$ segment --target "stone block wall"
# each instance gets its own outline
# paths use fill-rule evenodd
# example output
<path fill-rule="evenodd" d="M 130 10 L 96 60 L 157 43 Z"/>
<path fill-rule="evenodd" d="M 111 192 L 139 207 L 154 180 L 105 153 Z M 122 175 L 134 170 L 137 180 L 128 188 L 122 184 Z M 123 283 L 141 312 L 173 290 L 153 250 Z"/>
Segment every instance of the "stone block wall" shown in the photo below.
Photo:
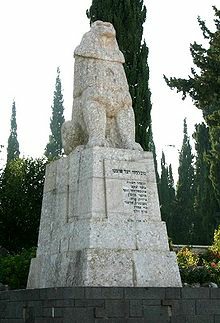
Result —
<path fill-rule="evenodd" d="M 145 288 L 89 287 L 74 287 L 70 288 L 55 288 L 26 290 L 6 291 L 0 292 L 0 323 L 89 323 L 102 323 L 106 322 L 117 323 L 127 322 L 134 323 L 205 323 L 220 323 L 220 289 L 202 288 Z"/>

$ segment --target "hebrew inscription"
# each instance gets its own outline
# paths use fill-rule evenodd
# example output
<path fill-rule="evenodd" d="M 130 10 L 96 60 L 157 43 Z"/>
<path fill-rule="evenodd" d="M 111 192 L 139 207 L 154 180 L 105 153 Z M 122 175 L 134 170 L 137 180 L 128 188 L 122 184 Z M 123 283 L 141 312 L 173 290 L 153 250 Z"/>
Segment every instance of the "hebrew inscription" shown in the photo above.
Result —
<path fill-rule="evenodd" d="M 123 193 L 123 202 L 125 207 L 131 207 L 135 213 L 147 214 L 147 193 L 146 189 L 147 189 L 146 185 L 144 182 L 132 180 L 128 180 L 127 182 L 126 180 L 126 185 L 122 187 Z"/>
<path fill-rule="evenodd" d="M 147 186 L 149 175 L 145 163 L 138 163 L 127 161 L 113 161 L 105 160 L 104 164 L 106 185 L 106 195 L 107 211 L 112 212 L 124 212 L 126 213 L 146 216 L 149 212 L 150 198 L 149 194 L 149 190 Z"/>

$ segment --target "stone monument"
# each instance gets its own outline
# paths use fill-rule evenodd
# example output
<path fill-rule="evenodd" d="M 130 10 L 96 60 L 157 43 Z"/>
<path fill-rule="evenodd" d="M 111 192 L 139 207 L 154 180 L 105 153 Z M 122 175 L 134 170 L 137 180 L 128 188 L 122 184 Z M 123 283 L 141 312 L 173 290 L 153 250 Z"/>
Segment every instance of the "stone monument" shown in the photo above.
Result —
<path fill-rule="evenodd" d="M 114 27 L 108 22 L 96 21 L 89 32 L 84 35 L 80 44 L 75 51 L 74 86 L 72 120 L 64 123 L 62 130 L 62 135 L 64 150 L 67 156 L 51 163 L 47 166 L 45 182 L 37 253 L 36 258 L 32 259 L 27 288 L 36 288 L 68 286 L 130 286 L 155 287 L 182 286 L 175 254 L 169 250 L 166 226 L 161 220 L 153 158 L 151 153 L 142 151 L 141 146 L 135 142 L 134 116 L 131 99 L 123 66 L 124 58 L 117 45 Z"/>

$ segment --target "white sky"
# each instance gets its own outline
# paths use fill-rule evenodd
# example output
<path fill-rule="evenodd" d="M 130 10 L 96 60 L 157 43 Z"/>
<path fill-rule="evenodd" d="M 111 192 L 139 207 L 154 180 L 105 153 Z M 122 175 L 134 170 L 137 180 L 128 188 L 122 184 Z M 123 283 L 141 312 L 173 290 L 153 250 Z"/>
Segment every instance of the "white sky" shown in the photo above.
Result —
<path fill-rule="evenodd" d="M 0 144 L 7 146 L 7 140 L 9 135 L 11 110 L 13 100 L 15 97 L 17 115 L 18 135 L 20 146 L 21 155 L 36 157 L 42 156 L 48 140 L 52 101 L 55 84 L 57 66 L 60 66 L 66 120 L 70 119 L 71 113 L 73 85 L 73 50 L 79 43 L 83 34 L 89 30 L 89 22 L 84 11 L 90 7 L 92 0 L 82 0 L 78 1 L 70 0 L 0 0 L 0 132 Z M 150 86 L 152 94 L 152 113 L 154 137 L 158 153 L 158 163 L 160 163 L 161 149 L 164 149 L 168 161 L 173 163 L 173 167 L 177 172 L 178 150 L 181 146 L 183 133 L 183 118 L 187 117 L 190 135 L 193 131 L 194 124 L 201 121 L 201 112 L 194 107 L 190 99 L 182 101 L 181 96 L 168 88 L 163 79 L 163 73 L 167 76 L 185 77 L 189 74 L 192 63 L 189 46 L 193 41 L 202 42 L 203 38 L 197 22 L 198 15 L 208 22 L 208 26 L 213 26 L 213 14 L 212 5 L 218 5 L 218 0 L 187 0 L 183 1 L 171 0 L 144 0 L 147 10 L 147 18 L 144 28 L 144 34 L 149 50 Z M 176 148 L 166 147 L 174 144 Z M 1 154 L 1 160 L 5 154 Z"/>

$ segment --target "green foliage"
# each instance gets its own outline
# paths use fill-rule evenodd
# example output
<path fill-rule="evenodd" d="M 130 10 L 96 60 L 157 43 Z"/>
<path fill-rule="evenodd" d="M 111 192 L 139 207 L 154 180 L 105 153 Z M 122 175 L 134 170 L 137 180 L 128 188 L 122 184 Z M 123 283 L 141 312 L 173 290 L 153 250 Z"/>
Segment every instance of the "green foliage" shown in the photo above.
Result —
<path fill-rule="evenodd" d="M 215 283 L 219 285 L 220 283 L 220 272 L 212 269 L 214 268 L 208 269 L 208 268 L 204 266 L 199 266 L 201 267 L 180 268 L 180 273 L 182 282 L 185 283 L 191 284 L 195 283 L 199 283 L 202 284 L 211 282 Z"/>
<path fill-rule="evenodd" d="M 44 159 L 28 159 L 16 159 L 8 162 L 5 168 L 0 175 L 0 245 L 11 252 L 16 252 L 24 248 L 28 248 L 37 245 L 38 230 L 41 210 L 41 203 L 42 199 L 45 169 L 46 163 Z"/>
<path fill-rule="evenodd" d="M 215 7 L 213 7 L 215 14 L 215 23 L 216 29 L 213 33 L 208 29 L 204 21 L 199 18 L 198 19 L 199 24 L 203 33 L 204 38 L 208 41 L 208 47 L 207 49 L 201 45 L 195 42 L 190 45 L 191 54 L 193 59 L 193 62 L 196 68 L 191 68 L 191 74 L 188 79 L 174 78 L 169 79 L 165 77 L 166 82 L 171 89 L 175 89 L 179 92 L 182 92 L 182 97 L 184 100 L 188 94 L 191 97 L 196 107 L 202 110 L 204 117 L 209 129 L 209 138 L 211 146 L 207 155 L 207 159 L 210 165 L 209 170 L 209 177 L 212 183 L 215 195 L 220 208 L 220 145 L 219 141 L 220 135 L 220 58 L 220 11 Z"/>
<path fill-rule="evenodd" d="M 188 79 L 174 78 L 173 77 L 169 79 L 165 77 L 167 83 L 172 89 L 176 88 L 177 92 L 182 92 L 184 100 L 188 93 L 197 107 L 203 110 L 204 116 L 210 115 L 211 114 L 219 109 L 220 94 L 219 89 L 220 81 L 219 77 L 220 61 L 220 11 L 213 7 L 216 17 L 215 22 L 216 30 L 214 33 L 208 30 L 204 22 L 198 17 L 198 21 L 203 34 L 209 43 L 209 48 L 207 49 L 195 42 L 189 46 L 193 60 L 193 62 L 198 69 L 192 68 L 191 71 L 191 75 Z"/>
<path fill-rule="evenodd" d="M 220 224 L 218 228 L 218 230 L 217 228 L 214 232 L 214 240 L 212 245 L 209 249 L 214 255 L 215 257 L 219 258 L 219 262 L 220 260 Z"/>
<path fill-rule="evenodd" d="M 212 183 L 214 190 L 214 192 L 220 208 L 220 139 L 219 141 L 220 135 L 220 110 L 214 112 L 209 116 L 206 119 L 209 126 L 209 131 L 211 146 L 210 152 L 208 156 L 208 158 L 210 165 L 210 179 Z M 219 217 L 219 223 L 220 221 L 220 215 Z M 217 107 L 220 109 L 220 106 Z M 219 103 L 220 105 L 220 101 L 219 99 Z"/>
<path fill-rule="evenodd" d="M 191 251 L 189 247 L 185 247 L 180 250 L 177 254 L 177 259 L 180 271 L 182 282 L 190 284 L 195 283 L 200 283 L 200 284 L 212 282 L 220 286 L 220 226 L 214 233 L 214 240 L 212 246 L 208 249 L 206 253 L 199 256 Z"/>
<path fill-rule="evenodd" d="M 65 120 L 63 114 L 64 110 L 63 103 L 63 99 L 61 83 L 60 76 L 60 70 L 61 69 L 57 68 L 57 75 L 55 88 L 53 100 L 52 113 L 52 117 L 50 121 L 50 125 L 51 133 L 49 137 L 49 142 L 46 147 L 45 150 L 45 156 L 50 160 L 52 160 L 62 156 L 62 148 L 61 131 L 61 127 Z"/>
<path fill-rule="evenodd" d="M 188 244 L 192 242 L 192 233 L 194 216 L 193 212 L 194 194 L 194 175 L 193 158 L 192 151 L 187 130 L 187 126 L 186 119 L 184 119 L 184 135 L 183 142 L 179 157 L 179 166 L 178 170 L 179 176 L 177 184 L 176 196 L 175 213 L 173 233 L 171 237 L 175 243 Z"/>
<path fill-rule="evenodd" d="M 175 194 L 174 183 L 171 165 L 167 166 L 166 164 L 164 152 L 162 152 L 161 165 L 161 175 L 159 185 L 159 194 L 161 211 L 162 219 L 166 222 L 168 231 L 168 234 L 171 238 L 173 235 L 173 223 L 174 221 L 173 216 L 174 218 L 173 210 L 175 202 Z"/>
<path fill-rule="evenodd" d="M 197 266 L 197 265 L 199 261 L 199 256 L 193 252 L 191 250 L 189 247 L 184 247 L 180 249 L 177 254 L 177 261 L 180 268 L 186 268 L 193 267 Z"/>
<path fill-rule="evenodd" d="M 15 159 L 19 157 L 20 152 L 19 149 L 19 144 L 17 138 L 17 129 L 16 114 L 16 110 L 15 101 L 13 101 L 12 107 L 11 122 L 10 135 L 8 139 L 7 156 L 7 162 L 8 162 Z"/>
<path fill-rule="evenodd" d="M 207 126 L 203 123 L 196 125 L 196 130 L 193 136 L 195 140 L 196 157 L 195 168 L 195 192 L 194 209 L 195 213 L 193 233 L 193 243 L 195 244 L 210 245 L 212 241 L 214 230 L 217 226 L 218 222 L 218 216 L 219 208 L 217 200 L 216 200 L 212 183 L 209 177 L 210 171 L 210 164 L 208 161 L 207 156 L 211 148 L 211 145 L 209 137 L 209 130 Z"/>
<path fill-rule="evenodd" d="M 4 256 L 0 256 L 0 282 L 4 284 L 9 286 L 12 289 L 22 289 L 26 288 L 26 286 L 28 275 L 30 263 L 31 259 L 35 257 L 36 249 L 32 248 L 27 250 L 23 250 L 20 254 Z"/>
<path fill-rule="evenodd" d="M 87 12 L 87 15 L 91 22 L 98 20 L 107 21 L 112 23 L 116 30 L 119 47 L 124 54 L 126 63 L 124 65 L 125 70 L 129 86 L 130 93 L 132 98 L 135 115 L 136 128 L 136 141 L 140 143 L 144 150 L 149 150 L 152 142 L 151 117 L 151 103 L 150 98 L 151 94 L 148 86 L 149 76 L 149 70 L 147 62 L 148 56 L 148 49 L 145 42 L 142 42 L 143 28 L 143 24 L 146 18 L 146 8 L 143 4 L 143 0 L 93 0 L 90 8 Z"/>

